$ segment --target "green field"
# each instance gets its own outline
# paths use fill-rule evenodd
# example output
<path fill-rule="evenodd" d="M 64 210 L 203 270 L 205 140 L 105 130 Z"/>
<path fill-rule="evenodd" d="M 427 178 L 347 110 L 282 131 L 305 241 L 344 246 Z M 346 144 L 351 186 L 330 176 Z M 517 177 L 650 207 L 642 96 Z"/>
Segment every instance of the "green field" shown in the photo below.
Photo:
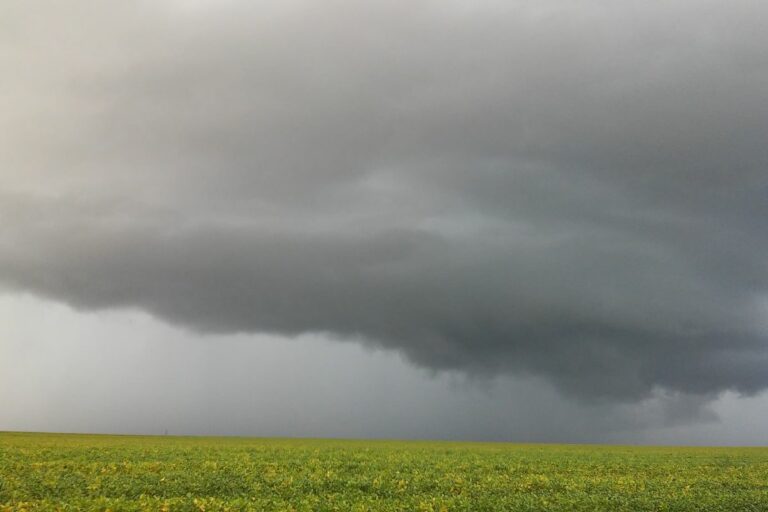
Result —
<path fill-rule="evenodd" d="M 262 439 L 65 435 L 0 433 L 0 510 L 175 510 L 202 511 L 233 510 L 306 511 L 345 510 L 484 511 L 511 510 L 635 510 L 732 510 L 737 511 L 768 510 L 768 448 L 687 448 L 503 444 L 481 443 Z"/>

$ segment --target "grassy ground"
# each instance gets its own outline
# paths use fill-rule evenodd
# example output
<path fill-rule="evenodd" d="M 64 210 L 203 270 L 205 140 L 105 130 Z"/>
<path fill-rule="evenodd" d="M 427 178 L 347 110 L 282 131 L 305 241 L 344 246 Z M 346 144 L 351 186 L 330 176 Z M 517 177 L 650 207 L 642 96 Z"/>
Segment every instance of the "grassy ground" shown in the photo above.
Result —
<path fill-rule="evenodd" d="M 244 510 L 314 511 L 335 510 L 493 511 L 506 510 L 571 510 L 681 511 L 698 510 L 768 511 L 768 448 L 672 448 L 420 442 L 104 436 L 0 433 L 0 511 L 43 510 L 186 510 L 193 511 Z"/>

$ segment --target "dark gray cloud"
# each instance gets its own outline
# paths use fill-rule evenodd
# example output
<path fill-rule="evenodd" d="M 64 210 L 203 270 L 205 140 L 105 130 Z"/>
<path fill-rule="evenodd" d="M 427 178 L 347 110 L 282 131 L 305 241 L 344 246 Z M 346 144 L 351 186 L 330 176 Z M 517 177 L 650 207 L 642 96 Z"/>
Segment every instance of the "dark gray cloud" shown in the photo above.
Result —
<path fill-rule="evenodd" d="M 320 7 L 307 2 L 141 2 L 118 6 L 84 0 L 63 6 L 10 1 L 0 37 L 0 129 L 5 135 L 0 142 L 0 281 L 11 288 L 54 298 L 83 309 L 134 308 L 200 332 L 323 333 L 399 351 L 421 366 L 480 374 L 525 374 L 545 378 L 566 394 L 597 401 L 641 400 L 660 390 L 694 396 L 692 403 L 728 390 L 751 394 L 768 387 L 768 280 L 764 220 L 768 214 L 768 64 L 765 7 L 758 2 L 647 2 L 640 6 L 547 2 L 491 2 L 479 7 L 466 2 L 329 2 Z"/>

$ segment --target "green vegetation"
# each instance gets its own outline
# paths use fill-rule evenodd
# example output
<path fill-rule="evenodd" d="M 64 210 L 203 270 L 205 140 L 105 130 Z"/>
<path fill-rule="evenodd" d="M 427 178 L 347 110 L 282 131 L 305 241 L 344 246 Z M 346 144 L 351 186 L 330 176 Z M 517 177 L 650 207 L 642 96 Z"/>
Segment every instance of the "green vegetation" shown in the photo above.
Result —
<path fill-rule="evenodd" d="M 768 511 L 768 448 L 681 448 L 425 442 L 102 436 L 0 433 L 0 511 L 109 510 L 213 511 L 220 510 L 317 511 L 409 510 L 418 511 L 580 510 L 673 511 L 705 510 Z"/>

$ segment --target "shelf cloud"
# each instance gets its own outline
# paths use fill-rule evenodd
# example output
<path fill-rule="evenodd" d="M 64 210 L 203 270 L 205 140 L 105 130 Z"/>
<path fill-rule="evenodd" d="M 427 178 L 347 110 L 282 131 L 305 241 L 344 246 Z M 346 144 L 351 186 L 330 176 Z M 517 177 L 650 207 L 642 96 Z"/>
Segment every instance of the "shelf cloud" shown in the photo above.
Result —
<path fill-rule="evenodd" d="M 478 375 L 531 375 L 546 379 L 566 395 L 594 402 L 634 402 L 660 390 L 707 398 L 728 390 L 751 395 L 768 387 L 768 145 L 768 33 L 763 28 L 768 7 L 758 1 L 621 3 L 536 1 L 322 2 L 93 2 L 43 3 L 10 0 L 0 24 L 0 285 L 90 310 L 132 308 L 201 333 L 316 333 L 397 351 L 419 366 Z"/>

